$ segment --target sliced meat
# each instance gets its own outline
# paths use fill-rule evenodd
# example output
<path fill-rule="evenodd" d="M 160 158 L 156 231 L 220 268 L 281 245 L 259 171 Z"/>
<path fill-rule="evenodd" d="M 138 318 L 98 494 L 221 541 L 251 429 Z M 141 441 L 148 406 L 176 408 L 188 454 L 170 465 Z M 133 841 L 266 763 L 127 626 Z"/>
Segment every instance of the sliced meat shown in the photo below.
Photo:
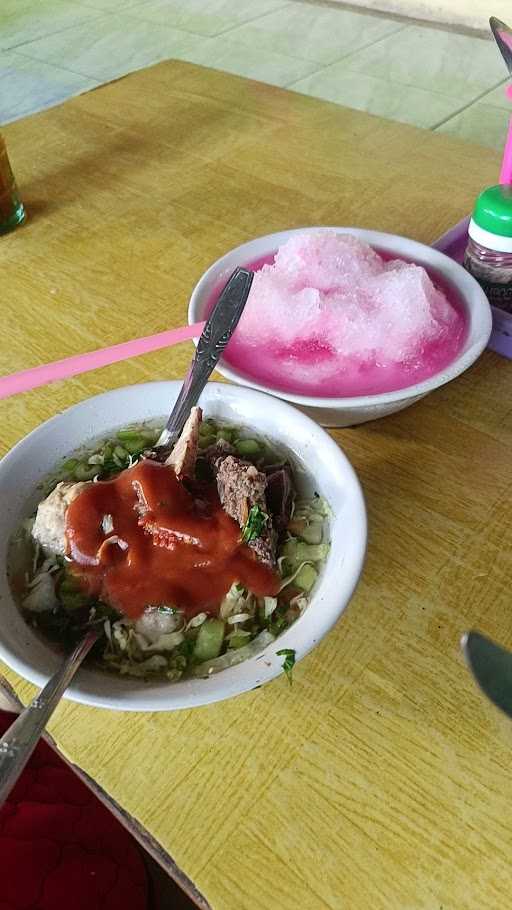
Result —
<path fill-rule="evenodd" d="M 237 457 L 230 455 L 219 459 L 215 463 L 218 493 L 224 510 L 243 528 L 246 523 L 251 506 L 257 505 L 266 513 L 267 504 L 265 495 L 266 477 L 253 465 Z"/>
<path fill-rule="evenodd" d="M 255 466 L 236 457 L 230 455 L 219 459 L 215 463 L 215 471 L 220 501 L 225 511 L 244 529 L 252 507 L 257 506 L 268 516 L 266 493 L 267 478 Z M 273 568 L 276 563 L 275 553 L 276 553 L 277 536 L 272 526 L 271 520 L 269 517 L 260 536 L 247 542 L 254 551 L 259 560 Z"/>
<path fill-rule="evenodd" d="M 231 443 L 222 438 L 217 440 L 214 444 L 201 451 L 201 457 L 211 464 L 212 468 L 214 468 L 218 459 L 230 455 L 234 455 L 236 451 L 235 447 Z"/>
<path fill-rule="evenodd" d="M 34 539 L 39 542 L 46 552 L 65 556 L 67 545 L 65 530 L 65 517 L 68 506 L 91 481 L 74 483 L 66 482 L 60 482 L 44 501 L 39 504 L 32 532 Z"/>
<path fill-rule="evenodd" d="M 253 550 L 258 560 L 272 569 L 276 568 L 277 533 L 272 528 L 270 522 L 266 529 L 261 536 L 248 542 L 248 546 Z"/>
<path fill-rule="evenodd" d="M 195 471 L 195 466 L 198 452 L 199 432 L 199 428 L 202 418 L 202 410 L 198 407 L 193 407 L 182 431 L 182 432 L 165 464 L 172 467 L 178 477 L 186 477 L 193 478 Z"/>
<path fill-rule="evenodd" d="M 270 514 L 272 515 L 273 522 L 277 530 L 281 531 L 285 529 L 290 519 L 292 507 L 295 495 L 293 485 L 290 465 L 285 464 L 270 473 L 266 472 L 267 477 L 266 498 Z"/>
<path fill-rule="evenodd" d="M 219 439 L 213 444 L 204 449 L 200 450 L 196 469 L 198 480 L 211 481 L 215 479 L 216 475 L 216 462 L 223 457 L 236 454 L 236 449 L 231 443 L 223 439 Z"/>

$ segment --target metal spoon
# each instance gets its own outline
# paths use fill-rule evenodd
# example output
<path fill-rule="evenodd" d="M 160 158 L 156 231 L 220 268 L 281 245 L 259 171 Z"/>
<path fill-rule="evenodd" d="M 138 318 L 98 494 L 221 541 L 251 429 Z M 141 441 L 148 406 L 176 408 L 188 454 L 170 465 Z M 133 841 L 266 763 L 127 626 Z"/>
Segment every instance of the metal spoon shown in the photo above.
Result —
<path fill-rule="evenodd" d="M 5 801 L 28 761 L 47 723 L 65 690 L 73 678 L 80 665 L 98 638 L 98 632 L 92 629 L 82 639 L 41 691 L 23 711 L 0 739 L 0 809 Z"/>
<path fill-rule="evenodd" d="M 204 387 L 226 346 L 240 318 L 251 288 L 253 273 L 247 269 L 237 268 L 227 283 L 200 337 L 190 368 L 166 426 L 153 450 L 145 454 L 163 462 L 172 449 L 183 428 L 191 408 L 196 404 Z M 97 630 L 89 630 L 60 668 L 34 700 L 26 707 L 0 740 L 0 808 L 26 765 L 52 713 L 83 660 L 98 638 Z"/>
<path fill-rule="evenodd" d="M 151 457 L 159 461 L 165 461 L 172 449 L 183 428 L 192 407 L 196 405 L 209 377 L 217 364 L 241 316 L 251 288 L 254 272 L 238 267 L 233 273 L 222 292 L 217 303 L 202 332 L 190 368 L 166 425 L 153 450 L 146 453 L 146 457 Z"/>
<path fill-rule="evenodd" d="M 510 717 L 512 717 L 512 654 L 477 631 L 470 631 L 464 635 L 461 641 L 461 646 L 467 663 L 476 681 L 483 692 L 493 703 Z"/>

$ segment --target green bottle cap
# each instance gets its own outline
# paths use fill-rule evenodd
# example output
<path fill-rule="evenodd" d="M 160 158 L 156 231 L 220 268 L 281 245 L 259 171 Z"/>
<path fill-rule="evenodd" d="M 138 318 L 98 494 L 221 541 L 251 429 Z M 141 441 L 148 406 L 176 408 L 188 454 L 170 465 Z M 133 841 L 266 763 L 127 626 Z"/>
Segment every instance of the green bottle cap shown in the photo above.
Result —
<path fill-rule="evenodd" d="M 504 185 L 497 185 L 485 189 L 479 196 L 476 201 L 469 228 L 469 236 L 482 245 L 494 250 L 512 252 L 512 186 Z"/>
<path fill-rule="evenodd" d="M 504 185 L 495 185 L 484 190 L 477 199 L 473 213 L 473 221 L 481 228 L 499 236 L 512 237 L 512 186 Z"/>

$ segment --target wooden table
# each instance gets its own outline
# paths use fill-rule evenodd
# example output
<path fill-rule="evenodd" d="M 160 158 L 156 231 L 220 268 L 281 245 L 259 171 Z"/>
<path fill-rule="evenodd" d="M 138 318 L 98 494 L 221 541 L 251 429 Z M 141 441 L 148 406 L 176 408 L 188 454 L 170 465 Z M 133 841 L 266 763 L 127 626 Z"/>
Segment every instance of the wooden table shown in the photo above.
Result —
<path fill-rule="evenodd" d="M 120 714 L 63 703 L 49 728 L 60 749 L 137 822 L 216 910 L 274 908 L 299 910 L 482 910 L 508 907 L 512 888 L 511 741 L 509 729 L 476 690 L 459 654 L 460 633 L 473 625 L 512 646 L 511 598 L 512 366 L 505 360 L 488 353 L 464 376 L 399 415 L 360 427 L 332 432 L 358 470 L 369 504 L 370 536 L 367 566 L 352 605 L 334 631 L 297 668 L 291 690 L 284 678 L 227 703 L 172 714 Z M 470 210 L 476 192 L 496 179 L 499 158 L 492 152 L 271 87 L 173 61 L 139 73 L 9 127 L 4 131 L 29 215 L 26 226 L 0 241 L 3 338 L 0 371 L 6 372 L 184 323 L 189 291 L 206 266 L 231 246 L 268 231 L 310 224 L 351 224 L 404 234 L 428 243 Z M 181 376 L 192 351 L 188 344 L 10 399 L 1 404 L 2 445 L 5 450 L 42 420 L 82 398 L 125 383 Z M 33 689 L 5 668 L 5 675 L 25 700 Z"/>

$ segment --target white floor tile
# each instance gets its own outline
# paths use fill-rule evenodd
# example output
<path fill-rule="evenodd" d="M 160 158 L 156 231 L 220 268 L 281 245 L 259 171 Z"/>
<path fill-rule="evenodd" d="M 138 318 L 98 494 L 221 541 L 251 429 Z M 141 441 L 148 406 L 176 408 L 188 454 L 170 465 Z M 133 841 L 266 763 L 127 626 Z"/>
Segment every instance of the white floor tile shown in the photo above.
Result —
<path fill-rule="evenodd" d="M 349 70 L 389 81 L 393 83 L 441 93 L 470 101 L 486 90 L 492 89 L 505 75 L 503 61 L 492 41 L 423 26 L 407 26 L 406 28 L 386 38 L 369 48 L 357 52 L 344 59 L 344 66 Z"/>
<path fill-rule="evenodd" d="M 132 10 L 134 15 L 159 25 L 168 25 L 208 37 L 219 35 L 245 22 L 259 18 L 288 5 L 288 0 L 227 0 L 145 0 Z"/>
<path fill-rule="evenodd" d="M 425 128 L 430 128 L 449 116 L 462 106 L 462 102 L 457 102 L 454 98 L 410 86 L 391 84 L 385 80 L 364 74 L 347 71 L 341 62 L 326 68 L 318 73 L 299 81 L 291 86 L 295 90 L 389 119 L 407 123 Z"/>
<path fill-rule="evenodd" d="M 69 72 L 47 63 L 31 60 L 13 51 L 0 54 L 0 82 L 2 89 L 0 96 L 0 123 L 4 123 L 52 106 L 98 85 L 96 80 Z"/>
<path fill-rule="evenodd" d="M 62 30 L 85 21 L 97 18 L 102 15 L 100 11 L 65 0 L 0 0 L 0 49 L 7 49 L 19 46 L 27 42 Z"/>
<path fill-rule="evenodd" d="M 505 110 L 488 104 L 478 103 L 472 105 L 457 115 L 451 118 L 440 126 L 437 131 L 449 134 L 474 143 L 501 151 L 504 149 L 509 119 Z"/>
<path fill-rule="evenodd" d="M 258 48 L 323 64 L 335 62 L 357 49 L 373 43 L 403 28 L 402 24 L 396 21 L 340 8 L 336 9 L 320 5 L 294 2 L 279 11 L 258 19 L 232 32 L 231 37 L 252 48 Z"/>
<path fill-rule="evenodd" d="M 195 63 L 280 86 L 285 86 L 317 70 L 318 64 L 272 52 L 263 46 L 243 47 L 231 34 L 206 40 L 185 54 L 186 59 Z"/>
<path fill-rule="evenodd" d="M 108 16 L 25 45 L 22 52 L 29 57 L 62 66 L 79 74 L 105 82 L 165 59 L 184 56 L 203 40 L 197 36 L 164 26 L 157 29 L 150 23 L 134 19 L 127 15 L 115 13 Z"/>

